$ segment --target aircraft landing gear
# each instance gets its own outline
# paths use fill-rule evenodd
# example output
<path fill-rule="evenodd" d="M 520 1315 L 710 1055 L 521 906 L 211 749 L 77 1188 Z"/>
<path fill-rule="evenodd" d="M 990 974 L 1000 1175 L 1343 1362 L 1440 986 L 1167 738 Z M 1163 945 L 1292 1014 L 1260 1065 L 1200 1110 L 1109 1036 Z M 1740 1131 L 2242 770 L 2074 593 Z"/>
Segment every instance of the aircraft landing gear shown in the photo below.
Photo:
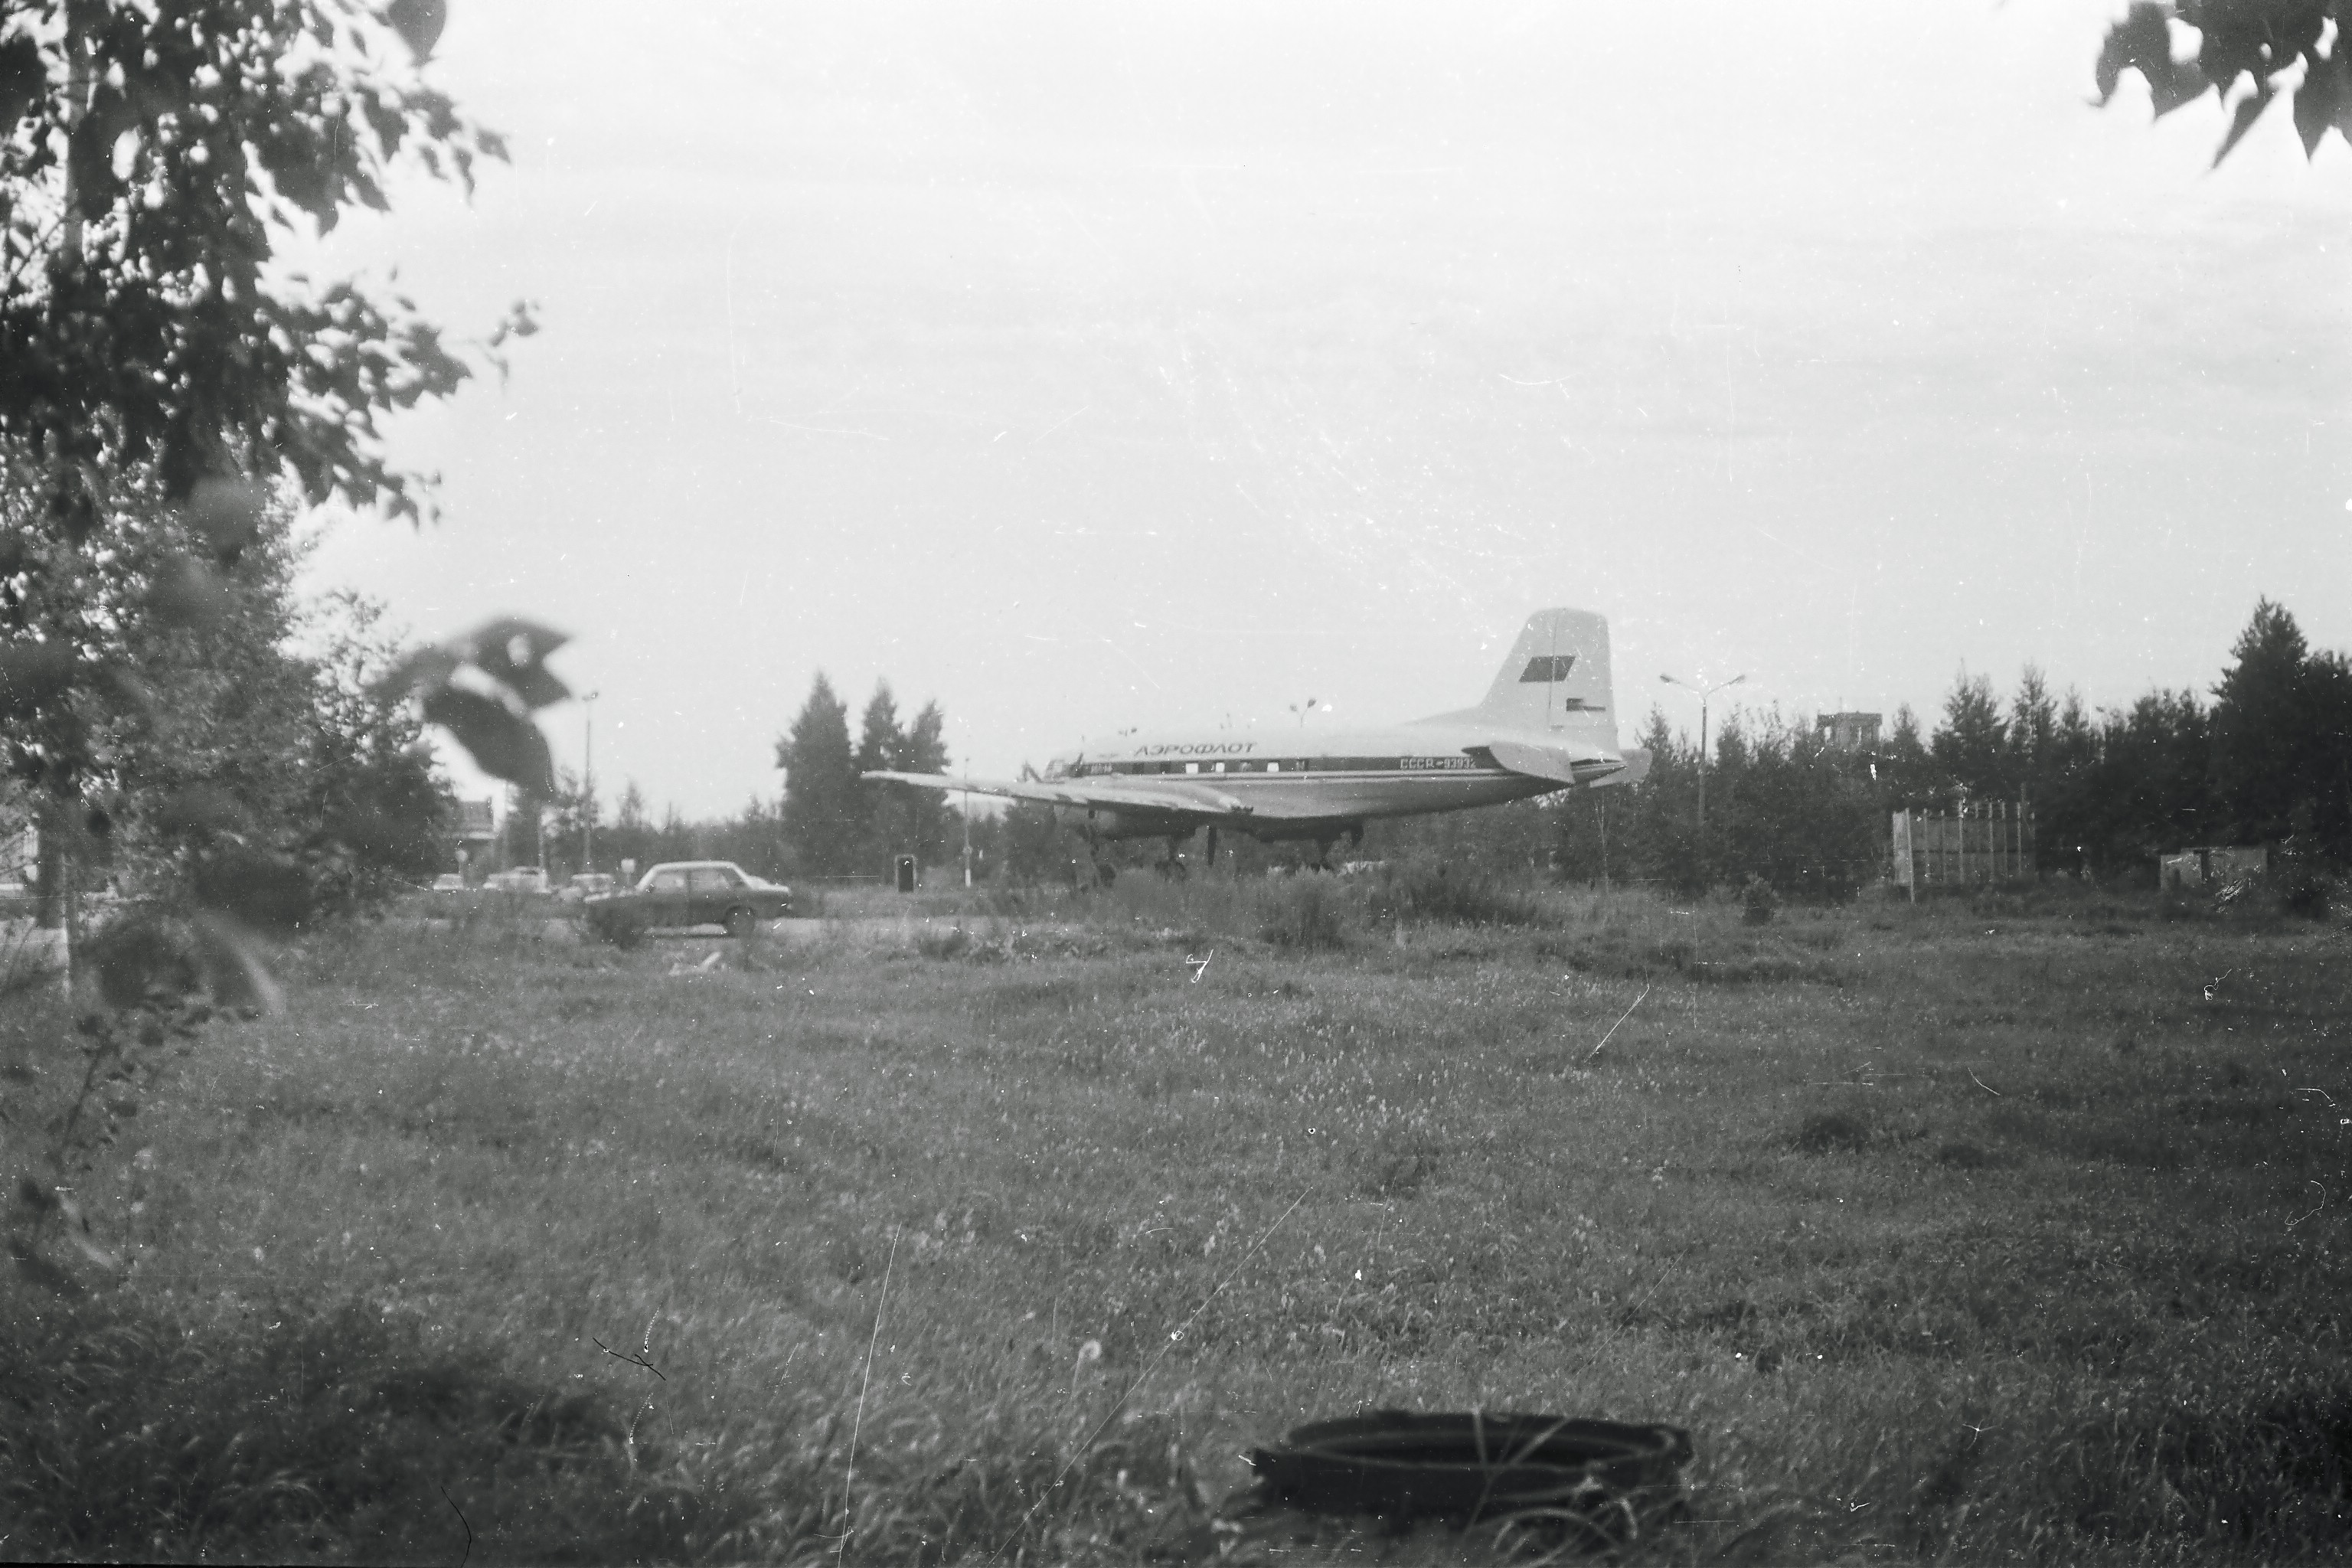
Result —
<path fill-rule="evenodd" d="M 1213 826 L 1209 826 L 1206 830 L 1204 851 L 1204 869 L 1213 869 L 1218 852 L 1219 844 L 1217 828 Z"/>
<path fill-rule="evenodd" d="M 1186 836 L 1173 834 L 1168 837 L 1168 855 L 1164 861 L 1158 863 L 1156 868 L 1164 879 L 1181 881 L 1187 879 L 1189 871 L 1181 856 L 1181 847 Z"/>
<path fill-rule="evenodd" d="M 1102 858 L 1102 845 L 1090 821 L 1085 833 L 1093 885 L 1107 888 L 1112 885 L 1116 877 L 1116 868 Z"/>
<path fill-rule="evenodd" d="M 1351 823 L 1340 831 L 1316 838 L 1316 854 L 1312 863 L 1315 869 L 1329 871 L 1328 856 L 1334 844 L 1343 836 L 1347 838 L 1351 851 L 1360 847 L 1364 830 L 1362 823 Z"/>

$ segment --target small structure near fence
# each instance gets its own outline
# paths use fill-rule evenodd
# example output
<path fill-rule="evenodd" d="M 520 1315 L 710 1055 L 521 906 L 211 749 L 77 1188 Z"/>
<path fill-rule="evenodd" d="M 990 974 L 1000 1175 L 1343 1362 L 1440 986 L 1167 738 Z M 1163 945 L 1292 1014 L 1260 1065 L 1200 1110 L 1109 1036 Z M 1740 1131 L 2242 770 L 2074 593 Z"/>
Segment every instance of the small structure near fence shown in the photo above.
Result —
<path fill-rule="evenodd" d="M 2241 882 L 2263 874 L 2268 868 L 2268 847 L 2263 846 L 2196 847 L 2159 857 L 2159 886 L 2166 889 L 2214 887 Z"/>
<path fill-rule="evenodd" d="M 1894 882 L 1916 893 L 1922 887 L 1966 888 L 2035 877 L 2034 816 L 2029 802 L 1994 801 L 1963 802 L 1951 812 L 1897 811 L 1892 817 L 1891 870 Z"/>

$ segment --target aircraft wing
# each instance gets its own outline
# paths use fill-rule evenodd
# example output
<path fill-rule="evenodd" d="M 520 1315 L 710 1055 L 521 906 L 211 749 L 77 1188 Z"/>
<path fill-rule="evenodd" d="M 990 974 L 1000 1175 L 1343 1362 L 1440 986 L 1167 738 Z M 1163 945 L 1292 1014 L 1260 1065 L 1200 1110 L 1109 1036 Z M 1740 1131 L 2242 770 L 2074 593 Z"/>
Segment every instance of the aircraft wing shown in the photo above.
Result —
<path fill-rule="evenodd" d="M 954 792 L 967 792 L 1066 806 L 1181 813 L 1206 820 L 1229 819 L 1254 816 L 1255 808 L 1226 793 L 1203 784 L 1170 783 L 1131 784 L 1113 776 L 1070 779 L 1011 781 L 965 778 L 888 771 L 868 771 L 861 777 Z"/>

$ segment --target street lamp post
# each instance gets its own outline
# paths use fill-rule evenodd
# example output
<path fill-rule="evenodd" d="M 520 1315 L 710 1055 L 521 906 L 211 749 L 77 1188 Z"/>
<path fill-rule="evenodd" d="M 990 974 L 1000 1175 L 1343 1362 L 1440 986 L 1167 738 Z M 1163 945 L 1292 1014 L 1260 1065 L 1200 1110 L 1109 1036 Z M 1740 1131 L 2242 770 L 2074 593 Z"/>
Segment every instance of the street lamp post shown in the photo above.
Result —
<path fill-rule="evenodd" d="M 1699 765 L 1698 826 L 1703 835 L 1706 820 L 1706 782 L 1708 768 L 1708 701 L 1715 693 L 1744 682 L 1745 673 L 1706 688 L 1697 688 L 1669 674 L 1661 673 L 1660 679 L 1662 682 L 1682 689 L 1697 696 L 1702 707 L 1702 726 L 1698 758 Z"/>
<path fill-rule="evenodd" d="M 596 802 L 593 764 L 593 706 L 601 691 L 591 691 L 582 698 L 584 713 L 583 729 L 583 871 L 593 871 L 593 838 Z"/>
<path fill-rule="evenodd" d="M 1299 727 L 1302 731 L 1307 718 L 1315 709 L 1318 700 L 1311 696 L 1302 703 L 1289 705 L 1289 710 L 1297 714 Z"/>

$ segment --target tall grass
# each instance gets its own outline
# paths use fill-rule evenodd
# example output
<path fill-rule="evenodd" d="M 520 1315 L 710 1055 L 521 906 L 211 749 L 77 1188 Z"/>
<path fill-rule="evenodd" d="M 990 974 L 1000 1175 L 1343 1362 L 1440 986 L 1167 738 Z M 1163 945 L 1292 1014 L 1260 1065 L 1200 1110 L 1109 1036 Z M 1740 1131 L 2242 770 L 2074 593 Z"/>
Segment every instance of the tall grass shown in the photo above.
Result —
<path fill-rule="evenodd" d="M 1211 1505 L 1248 1477 L 1234 1455 L 1302 1421 L 1368 1405 L 1548 1410 L 1685 1424 L 1697 1441 L 1691 1522 L 1636 1556 L 2106 1562 L 2273 1560 L 2342 1550 L 2347 1380 L 2333 1336 L 2351 1289 L 2338 1178 L 2347 1148 L 2342 935 L 1868 905 L 1742 927 L 1736 907 L 1533 891 L 1539 924 L 1406 921 L 1402 945 L 1354 879 L 1126 881 L 1052 910 L 1067 941 L 1001 962 L 846 940 L 804 946 L 657 938 L 635 953 L 401 930 L 317 939 L 289 955 L 289 1014 L 209 1044 L 88 1196 L 135 1267 L 96 1316 L 0 1286 L 12 1420 L 0 1423 L 0 1510 L 24 1522 L 10 1549 L 85 1555 L 455 1557 L 471 1528 L 475 1557 L 1131 1563 L 1205 1555 Z M 11 1115 L 37 1116 L 53 1042 L 0 1031 Z M 1339 921 L 1336 947 L 1269 938 L 1267 921 L 1310 897 Z M 1328 1534 L 1299 1554 L 1347 1562 L 1364 1539 Z"/>

